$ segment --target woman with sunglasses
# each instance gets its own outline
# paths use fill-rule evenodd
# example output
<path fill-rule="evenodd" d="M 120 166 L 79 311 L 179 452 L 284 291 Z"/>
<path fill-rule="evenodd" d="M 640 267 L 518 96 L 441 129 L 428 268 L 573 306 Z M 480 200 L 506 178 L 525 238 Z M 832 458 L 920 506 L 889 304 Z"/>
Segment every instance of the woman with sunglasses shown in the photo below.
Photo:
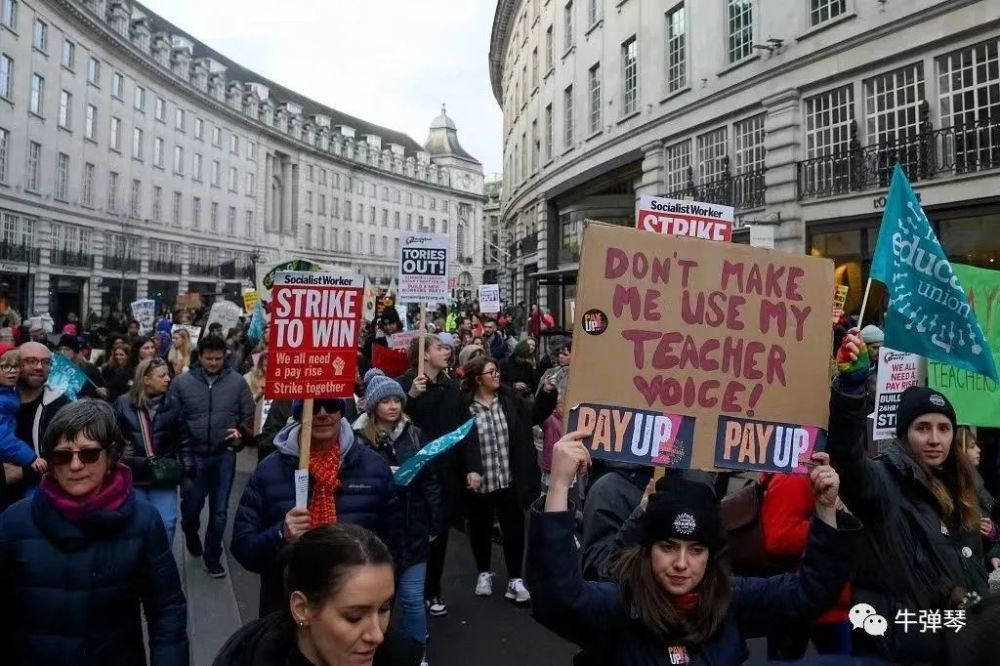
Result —
<path fill-rule="evenodd" d="M 503 537 L 504 557 L 508 574 L 507 599 L 522 604 L 530 601 L 530 595 L 524 584 L 521 571 L 524 552 L 525 511 L 540 494 L 540 475 L 534 443 L 533 426 L 542 424 L 556 406 L 555 384 L 546 381 L 532 407 L 510 387 L 503 385 L 496 361 L 487 356 L 478 356 L 463 366 L 463 390 L 469 411 L 476 422 L 465 449 L 467 477 L 470 543 L 479 573 L 475 590 L 477 596 L 492 596 L 491 539 L 494 517 L 498 519 Z"/>
<path fill-rule="evenodd" d="M 147 665 L 147 650 L 152 666 L 185 666 L 189 663 L 185 601 L 176 567 L 161 519 L 154 507 L 134 496 L 131 468 L 121 463 L 122 441 L 111 406 L 99 400 L 85 399 L 62 408 L 53 419 L 40 446 L 49 466 L 37 493 L 0 513 L 0 607 L 3 611 L 4 666 L 43 664 L 47 666 L 102 666 L 110 664 Z M 140 607 L 144 610 L 149 640 L 145 645 Z"/>
<path fill-rule="evenodd" d="M 357 524 L 373 531 L 397 553 L 402 540 L 402 519 L 397 492 L 388 463 L 377 453 L 357 442 L 348 419 L 344 419 L 345 401 L 339 398 L 315 398 L 311 437 L 308 442 L 301 442 L 302 401 L 293 402 L 293 421 L 274 437 L 275 450 L 258 464 L 246 487 L 235 516 L 230 551 L 245 569 L 261 575 L 259 615 L 263 617 L 288 604 L 282 596 L 282 564 L 279 553 L 311 528 L 337 523 Z M 299 462 L 299 447 L 303 445 L 310 446 L 309 497 L 306 507 L 296 507 L 295 475 Z"/>
<path fill-rule="evenodd" d="M 132 469 L 135 494 L 156 507 L 162 518 L 167 531 L 168 543 L 172 544 L 178 517 L 178 502 L 177 489 L 183 479 L 183 469 L 178 457 L 177 448 L 180 439 L 182 413 L 176 398 L 167 393 L 171 379 L 167 362 L 158 357 L 141 361 L 136 370 L 132 387 L 127 394 L 119 397 L 114 406 L 117 422 L 126 441 L 123 461 Z"/>

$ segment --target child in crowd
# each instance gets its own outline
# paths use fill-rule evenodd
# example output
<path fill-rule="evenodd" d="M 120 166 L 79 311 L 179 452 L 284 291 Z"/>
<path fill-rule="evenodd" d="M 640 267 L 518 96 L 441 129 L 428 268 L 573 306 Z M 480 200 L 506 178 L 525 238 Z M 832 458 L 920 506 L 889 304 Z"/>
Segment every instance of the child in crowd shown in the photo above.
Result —
<path fill-rule="evenodd" d="M 46 462 L 37 455 L 33 448 L 17 437 L 15 433 L 17 413 L 20 407 L 20 399 L 16 391 L 16 386 L 21 366 L 19 352 L 8 345 L 0 345 L 0 462 L 16 464 L 20 466 L 30 466 L 37 474 L 43 474 L 47 467 Z"/>

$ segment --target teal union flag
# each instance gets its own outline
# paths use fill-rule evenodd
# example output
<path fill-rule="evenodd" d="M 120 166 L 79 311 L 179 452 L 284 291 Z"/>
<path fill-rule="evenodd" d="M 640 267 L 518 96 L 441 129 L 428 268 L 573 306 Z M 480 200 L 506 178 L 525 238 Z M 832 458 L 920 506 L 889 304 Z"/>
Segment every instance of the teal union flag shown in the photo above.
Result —
<path fill-rule="evenodd" d="M 884 284 L 890 297 L 885 322 L 885 346 L 900 351 L 913 353 L 998 380 L 996 363 L 964 291 L 901 167 L 898 163 L 894 170 L 869 277 Z"/>

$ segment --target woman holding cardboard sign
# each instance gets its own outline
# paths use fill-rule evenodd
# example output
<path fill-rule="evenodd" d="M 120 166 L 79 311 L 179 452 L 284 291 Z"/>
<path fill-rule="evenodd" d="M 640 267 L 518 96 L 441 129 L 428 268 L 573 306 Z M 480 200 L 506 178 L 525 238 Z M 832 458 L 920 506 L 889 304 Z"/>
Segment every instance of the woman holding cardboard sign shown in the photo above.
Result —
<path fill-rule="evenodd" d="M 548 496 L 534 505 L 529 522 L 528 575 L 533 594 L 533 615 L 546 627 L 581 646 L 602 665 L 707 664 L 737 664 L 743 661 L 744 640 L 771 632 L 792 621 L 814 617 L 832 605 L 851 570 L 853 547 L 861 531 L 858 521 L 835 510 L 840 480 L 823 453 L 813 454 L 818 464 L 810 474 L 816 501 L 816 514 L 802 566 L 798 572 L 764 579 L 731 577 L 723 555 L 725 540 L 715 494 L 707 484 L 674 477 L 650 497 L 642 521 L 640 542 L 622 549 L 610 562 L 611 582 L 586 582 L 579 568 L 574 539 L 575 519 L 567 497 L 574 476 L 591 465 L 589 451 L 581 440 L 588 434 L 580 430 L 562 437 L 555 448 Z"/>

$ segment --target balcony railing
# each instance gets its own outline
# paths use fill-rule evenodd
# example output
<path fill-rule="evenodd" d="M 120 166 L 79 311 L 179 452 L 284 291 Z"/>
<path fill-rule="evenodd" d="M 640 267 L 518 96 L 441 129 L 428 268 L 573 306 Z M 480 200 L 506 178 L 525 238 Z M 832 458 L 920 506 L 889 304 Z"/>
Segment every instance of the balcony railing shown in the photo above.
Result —
<path fill-rule="evenodd" d="M 723 158 L 724 169 L 721 176 L 710 181 L 696 185 L 693 181 L 693 169 L 688 167 L 688 181 L 684 188 L 667 193 L 665 197 L 677 199 L 689 198 L 701 202 L 730 206 L 738 210 L 743 210 L 762 207 L 765 205 L 765 167 L 731 176 L 728 158 Z"/>
<path fill-rule="evenodd" d="M 219 276 L 219 265 L 215 264 L 209 264 L 191 263 L 189 266 L 189 273 L 193 275 L 211 277 L 215 277 Z"/>
<path fill-rule="evenodd" d="M 538 235 L 536 231 L 535 233 L 529 234 L 519 241 L 520 247 L 520 255 L 525 256 L 537 252 L 538 246 Z"/>
<path fill-rule="evenodd" d="M 167 260 L 150 260 L 150 271 L 154 273 L 158 273 L 174 275 L 179 275 L 181 272 L 181 263 Z"/>
<path fill-rule="evenodd" d="M 848 193 L 888 187 L 894 165 L 898 162 L 904 168 L 910 181 L 917 182 L 1000 168 L 1000 116 L 989 119 L 935 130 L 927 120 L 923 122 L 920 129 L 899 140 L 887 139 L 877 144 L 863 147 L 857 143 L 857 127 L 852 123 L 852 138 L 850 146 L 840 151 L 798 163 L 798 199 L 824 198 Z"/>
<path fill-rule="evenodd" d="M 50 264 L 68 267 L 91 268 L 93 265 L 93 256 L 88 253 L 81 251 L 73 251 L 54 249 L 50 251 Z"/>
<path fill-rule="evenodd" d="M 0 241 L 0 260 L 21 262 L 37 264 L 39 260 L 39 249 L 21 244 L 14 244 L 7 241 Z"/>
<path fill-rule="evenodd" d="M 107 270 L 131 272 L 141 272 L 141 259 L 134 257 L 124 257 L 120 255 L 104 255 L 104 268 Z"/>

